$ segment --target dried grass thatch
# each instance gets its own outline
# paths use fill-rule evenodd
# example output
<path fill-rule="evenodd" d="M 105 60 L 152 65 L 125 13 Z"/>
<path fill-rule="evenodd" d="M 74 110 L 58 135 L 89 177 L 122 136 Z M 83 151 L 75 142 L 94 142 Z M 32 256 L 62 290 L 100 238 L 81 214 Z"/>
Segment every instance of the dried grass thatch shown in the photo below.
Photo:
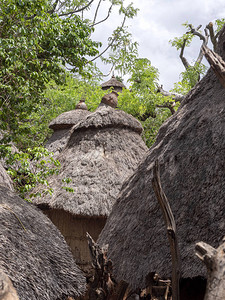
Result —
<path fill-rule="evenodd" d="M 86 110 L 80 109 L 76 109 L 71 111 L 65 112 L 63 113 L 53 120 L 51 122 L 49 125 L 49 128 L 54 130 L 53 134 L 47 142 L 45 146 L 49 151 L 54 153 L 54 155 L 58 155 L 62 150 L 65 146 L 69 138 L 70 134 L 70 129 L 82 119 L 86 117 L 90 112 Z"/>
<path fill-rule="evenodd" d="M 77 267 L 69 250 L 62 236 L 53 224 L 37 208 L 18 197 L 17 195 L 5 187 L 0 186 L 0 226 L 1 230 L 0 241 L 0 267 L 11 279 L 16 289 L 21 300 L 34 300 L 38 299 L 45 300 L 58 300 L 67 299 L 67 296 L 76 297 L 85 291 L 85 279 L 82 273 Z"/>
<path fill-rule="evenodd" d="M 4 186 L 10 189 L 11 190 L 13 190 L 13 183 L 10 177 L 7 173 L 5 169 L 1 163 L 0 161 L 0 185 Z"/>
<path fill-rule="evenodd" d="M 166 121 L 160 129 L 156 142 L 152 147 L 132 177 L 125 183 L 102 232 L 99 239 L 100 244 L 109 244 L 109 257 L 112 259 L 115 273 L 118 279 L 122 279 L 128 282 L 134 287 L 144 287 L 146 274 L 156 271 L 162 276 L 171 277 L 171 257 L 165 225 L 159 205 L 154 194 L 151 182 L 153 176 L 152 171 L 154 161 L 158 158 L 160 163 L 161 179 L 163 188 L 170 202 L 177 226 L 179 247 L 182 261 L 181 272 L 182 277 L 206 276 L 206 269 L 194 254 L 195 243 L 201 240 L 217 248 L 225 233 L 225 100 L 225 90 L 211 69 L 206 75 L 185 98 L 176 114 Z M 223 27 L 220 37 L 218 51 L 225 61 L 225 31 Z"/>
<path fill-rule="evenodd" d="M 51 208 L 62 209 L 75 215 L 88 216 L 107 216 L 110 212 L 113 204 L 124 181 L 133 171 L 142 157 L 146 153 L 147 149 L 140 135 L 142 131 L 142 127 L 139 121 L 122 111 L 115 110 L 108 106 L 103 105 L 97 109 L 97 111 L 83 118 L 78 124 L 74 126 L 70 134 L 70 138 L 66 147 L 60 154 L 58 158 L 61 163 L 61 167 L 59 175 L 54 176 L 49 179 L 49 183 L 53 187 L 54 191 L 52 196 L 47 195 L 34 200 L 35 204 L 41 205 L 45 205 Z M 62 181 L 65 177 L 73 179 L 69 186 L 74 188 L 74 193 L 70 193 L 62 189 Z"/>
<path fill-rule="evenodd" d="M 122 92 L 122 89 L 127 87 L 123 84 L 123 83 L 117 80 L 114 75 L 113 75 L 110 80 L 107 81 L 101 84 L 101 86 L 103 90 L 106 90 L 112 87 L 115 91 L 120 92 Z"/>

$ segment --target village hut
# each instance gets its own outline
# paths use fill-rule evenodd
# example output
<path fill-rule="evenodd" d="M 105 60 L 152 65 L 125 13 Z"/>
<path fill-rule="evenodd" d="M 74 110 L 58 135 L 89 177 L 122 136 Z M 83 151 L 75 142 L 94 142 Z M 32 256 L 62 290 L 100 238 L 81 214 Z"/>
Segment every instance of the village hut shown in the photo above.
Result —
<path fill-rule="evenodd" d="M 38 205 L 50 218 L 54 224 L 58 227 L 64 236 L 73 253 L 77 263 L 85 270 L 89 268 L 91 260 L 87 242 L 86 231 L 96 240 L 105 224 L 107 218 L 110 212 L 121 187 L 126 178 L 130 175 L 146 152 L 147 148 L 141 137 L 142 129 L 140 122 L 130 115 L 122 111 L 116 110 L 108 105 L 102 103 L 96 111 L 83 118 L 72 128 L 69 140 L 65 148 L 57 157 L 61 164 L 61 168 L 58 175 L 53 176 L 49 179 L 49 183 L 53 190 L 53 194 L 35 198 L 34 203 Z M 68 178 L 72 181 L 62 189 L 62 181 Z M 66 190 L 72 187 L 75 191 L 71 193 Z"/>
<path fill-rule="evenodd" d="M 114 75 L 112 75 L 111 79 L 101 84 L 101 86 L 103 90 L 107 90 L 111 88 L 114 90 L 112 91 L 118 92 L 122 92 L 123 87 L 124 88 L 126 89 L 126 86 L 121 82 L 116 79 Z"/>
<path fill-rule="evenodd" d="M 1 232 L 0 239 L 0 270 L 5 273 L 9 277 L 21 300 L 32 300 L 36 299 L 49 300 L 67 299 L 67 297 L 77 297 L 84 293 L 86 286 L 86 281 L 84 275 L 77 266 L 69 249 L 63 237 L 58 230 L 42 212 L 32 204 L 23 200 L 8 188 L 2 185 L 2 181 L 0 178 L 0 228 Z"/>
<path fill-rule="evenodd" d="M 158 203 L 152 187 L 153 169 L 154 162 L 158 159 L 160 167 L 162 187 L 169 200 L 176 224 L 177 230 L 178 245 L 181 256 L 181 277 L 190 279 L 190 283 L 198 279 L 206 277 L 206 269 L 196 256 L 194 250 L 196 242 L 203 241 L 217 248 L 222 240 L 225 232 L 225 106 L 225 92 L 223 74 L 225 63 L 214 53 L 210 52 L 213 57 L 212 65 L 207 74 L 189 93 L 182 102 L 178 111 L 163 124 L 159 131 L 156 142 L 150 149 L 133 175 L 125 183 L 102 232 L 98 241 L 101 246 L 107 244 L 109 257 L 112 261 L 114 274 L 118 281 L 122 279 L 129 283 L 132 288 L 144 288 L 146 284 L 146 275 L 156 272 L 164 278 L 171 277 L 171 256 L 165 223 Z M 225 27 L 220 34 L 218 46 L 218 53 L 225 62 Z M 190 292 L 194 290 L 190 286 Z M 197 294 L 197 289 L 193 292 Z M 191 297 L 187 299 L 197 299 Z"/>
<path fill-rule="evenodd" d="M 53 130 L 53 134 L 47 142 L 45 146 L 49 151 L 54 153 L 56 157 L 62 150 L 65 146 L 70 135 L 70 129 L 76 124 L 83 118 L 90 114 L 84 101 L 85 100 L 80 100 L 80 102 L 76 105 L 75 109 L 61 114 L 49 123 L 49 128 Z"/>

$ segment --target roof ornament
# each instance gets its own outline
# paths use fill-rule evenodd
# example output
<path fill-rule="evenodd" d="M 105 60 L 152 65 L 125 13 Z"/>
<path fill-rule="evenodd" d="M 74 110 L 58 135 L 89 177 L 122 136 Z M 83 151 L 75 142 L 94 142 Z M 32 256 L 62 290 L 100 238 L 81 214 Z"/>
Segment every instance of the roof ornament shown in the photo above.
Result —
<path fill-rule="evenodd" d="M 77 105 L 76 104 L 75 109 L 77 109 L 88 110 L 87 105 L 85 103 L 85 99 L 81 99 Z"/>

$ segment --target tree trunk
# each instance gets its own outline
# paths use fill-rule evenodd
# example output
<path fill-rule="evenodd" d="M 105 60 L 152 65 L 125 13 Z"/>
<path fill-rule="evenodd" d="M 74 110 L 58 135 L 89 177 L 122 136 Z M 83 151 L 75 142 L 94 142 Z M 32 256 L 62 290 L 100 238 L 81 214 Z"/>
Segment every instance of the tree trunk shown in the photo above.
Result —
<path fill-rule="evenodd" d="M 2 271 L 0 269 L 0 300 L 19 300 L 19 298 L 15 289 L 11 281 L 7 275 Z"/>
<path fill-rule="evenodd" d="M 206 292 L 204 300 L 225 300 L 225 238 L 223 244 L 216 249 L 205 243 L 201 242 L 196 244 L 196 255 L 204 262 L 206 266 L 208 271 L 208 275 Z"/>

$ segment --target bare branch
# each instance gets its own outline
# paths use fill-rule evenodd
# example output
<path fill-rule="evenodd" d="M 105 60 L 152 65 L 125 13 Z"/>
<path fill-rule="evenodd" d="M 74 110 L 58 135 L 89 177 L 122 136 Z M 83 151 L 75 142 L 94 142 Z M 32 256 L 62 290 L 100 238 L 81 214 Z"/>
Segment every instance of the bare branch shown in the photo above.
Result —
<path fill-rule="evenodd" d="M 109 44 L 101 53 L 91 60 L 90 59 L 87 63 L 93 62 L 94 61 L 98 58 L 100 57 L 112 46 L 118 35 L 118 34 L 116 35 L 115 36 Z M 126 17 L 126 15 L 125 15 L 122 23 L 120 27 L 119 32 L 121 31 L 125 23 Z"/>
<path fill-rule="evenodd" d="M 179 300 L 179 291 L 180 269 L 180 256 L 178 247 L 176 227 L 175 220 L 168 200 L 162 188 L 161 183 L 159 169 L 159 165 L 158 160 L 156 160 L 153 169 L 153 175 L 152 184 L 155 194 L 160 206 L 167 229 L 167 233 L 169 241 L 172 259 L 172 290 L 173 300 Z"/>
<path fill-rule="evenodd" d="M 180 58 L 185 68 L 187 69 L 191 66 L 190 65 L 187 60 L 183 55 L 185 46 L 186 46 L 186 43 L 187 39 L 184 39 L 183 45 L 182 45 L 180 54 Z"/>
<path fill-rule="evenodd" d="M 112 10 L 112 5 L 111 5 L 108 11 L 108 13 L 106 17 L 102 20 L 96 23 L 93 23 L 92 26 L 95 26 L 105 21 L 109 18 L 110 15 Z"/>
<path fill-rule="evenodd" d="M 207 46 L 203 45 L 202 48 L 203 54 L 204 54 L 212 69 L 220 81 L 223 86 L 224 88 L 225 86 L 225 63 L 222 58 L 222 57 L 208 48 Z"/>
<path fill-rule="evenodd" d="M 95 0 L 91 0 L 88 4 L 81 8 L 70 12 L 59 14 L 59 17 L 71 15 L 82 11 L 89 7 L 93 2 Z"/>
<path fill-rule="evenodd" d="M 210 38 L 210 39 L 213 45 L 213 50 L 216 51 L 217 45 L 217 36 L 219 35 L 215 35 L 214 29 L 213 27 L 213 23 L 211 22 L 205 27 L 209 30 Z"/>
<path fill-rule="evenodd" d="M 182 94 L 174 93 L 169 92 L 164 90 L 162 85 L 158 87 L 157 92 L 158 92 L 165 96 L 172 97 L 172 99 L 176 102 L 181 102 L 183 100 L 184 96 Z"/>
<path fill-rule="evenodd" d="M 195 63 L 196 66 L 197 63 L 200 64 L 202 60 L 204 55 L 202 49 L 202 47 L 200 49 L 199 55 Z M 205 28 L 205 41 L 204 39 L 202 46 L 204 45 L 205 46 L 207 46 L 208 42 L 208 40 L 209 36 L 207 31 Z"/>
<path fill-rule="evenodd" d="M 96 9 L 93 21 L 92 25 L 93 24 L 94 24 L 96 20 L 98 13 L 99 8 L 102 1 L 103 0 L 99 0 L 99 2 Z"/>
<path fill-rule="evenodd" d="M 165 103 L 161 105 L 156 105 L 156 107 L 161 108 L 168 108 L 170 111 L 172 115 L 176 113 L 174 112 L 176 112 L 174 108 L 175 104 L 176 103 L 172 103 L 169 102 Z"/>

